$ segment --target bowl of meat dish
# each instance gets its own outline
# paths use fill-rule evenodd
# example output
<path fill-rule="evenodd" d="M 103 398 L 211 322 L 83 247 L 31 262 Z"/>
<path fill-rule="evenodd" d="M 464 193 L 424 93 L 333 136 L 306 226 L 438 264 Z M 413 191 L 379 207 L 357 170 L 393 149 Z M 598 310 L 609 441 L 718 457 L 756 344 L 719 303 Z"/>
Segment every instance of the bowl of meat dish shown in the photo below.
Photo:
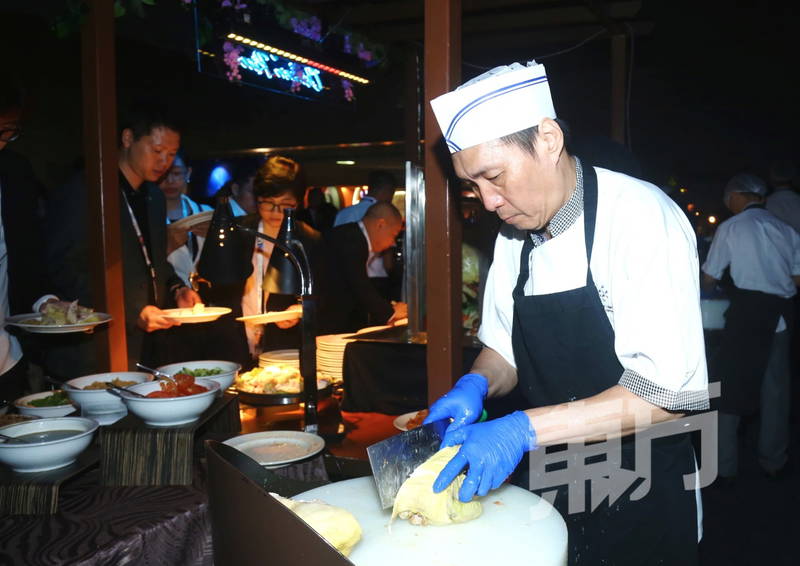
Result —
<path fill-rule="evenodd" d="M 120 412 L 125 410 L 125 405 L 119 397 L 107 391 L 109 385 L 118 388 L 123 388 L 152 380 L 152 374 L 141 372 L 109 372 L 88 375 L 72 379 L 65 383 L 72 388 L 65 388 L 65 392 L 72 401 L 80 406 L 84 414 L 96 414 L 96 415 Z"/>
<path fill-rule="evenodd" d="M 191 423 L 197 420 L 212 403 L 220 388 L 219 382 L 202 378 L 195 379 L 192 375 L 178 373 L 171 379 L 163 379 L 134 385 L 120 392 L 121 396 L 129 411 L 151 426 L 177 426 Z M 138 393 L 146 397 L 135 396 L 131 392 Z"/>
<path fill-rule="evenodd" d="M 60 417 L 56 418 L 41 418 L 0 427 L 0 433 L 19 440 L 17 441 L 5 441 L 0 438 L 0 461 L 16 472 L 40 472 L 56 469 L 70 465 L 90 444 L 99 425 L 94 420 L 81 417 Z"/>
<path fill-rule="evenodd" d="M 60 417 L 68 415 L 76 411 L 76 407 L 64 391 L 60 390 L 51 390 L 28 395 L 15 400 L 14 405 L 20 414 L 40 417 L 44 418 L 53 417 Z"/>
<path fill-rule="evenodd" d="M 219 383 L 221 392 L 228 389 L 234 382 L 241 369 L 241 365 L 237 363 L 229 361 L 213 360 L 202 360 L 177 363 L 161 366 L 156 369 L 171 376 L 180 373 L 191 375 L 196 378 L 210 379 Z"/>

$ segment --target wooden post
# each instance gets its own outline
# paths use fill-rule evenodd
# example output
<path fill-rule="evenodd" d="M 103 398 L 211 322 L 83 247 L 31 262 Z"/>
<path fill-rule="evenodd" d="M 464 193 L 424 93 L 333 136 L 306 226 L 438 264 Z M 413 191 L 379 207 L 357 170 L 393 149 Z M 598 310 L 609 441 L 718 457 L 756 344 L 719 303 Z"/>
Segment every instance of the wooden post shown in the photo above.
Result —
<path fill-rule="evenodd" d="M 627 139 L 626 129 L 627 125 L 627 74 L 626 70 L 627 48 L 626 36 L 622 34 L 616 34 L 611 36 L 612 75 L 611 80 L 611 138 L 623 145 L 626 145 Z"/>
<path fill-rule="evenodd" d="M 426 247 L 427 273 L 426 289 L 428 398 L 430 402 L 447 392 L 462 368 L 461 277 L 461 225 L 458 216 L 458 194 L 448 187 L 447 170 L 443 167 L 441 133 L 430 106 L 430 100 L 455 88 L 460 80 L 461 58 L 461 0 L 425 0 L 424 32 L 425 138 Z"/>
<path fill-rule="evenodd" d="M 116 110 L 116 77 L 113 2 L 106 0 L 87 0 L 88 10 L 82 28 L 83 137 L 87 188 L 90 282 L 95 308 L 109 313 L 113 319 L 107 329 L 100 327 L 96 333 L 99 359 L 107 362 L 110 371 L 124 371 L 128 369 L 119 215 L 118 156 L 118 140 Z"/>

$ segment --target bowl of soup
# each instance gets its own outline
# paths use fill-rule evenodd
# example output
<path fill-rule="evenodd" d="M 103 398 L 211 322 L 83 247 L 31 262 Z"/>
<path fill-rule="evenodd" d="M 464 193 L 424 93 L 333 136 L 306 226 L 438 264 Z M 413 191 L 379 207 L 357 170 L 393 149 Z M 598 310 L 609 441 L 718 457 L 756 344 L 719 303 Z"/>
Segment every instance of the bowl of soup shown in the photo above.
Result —
<path fill-rule="evenodd" d="M 41 418 L 0 427 L 0 433 L 16 440 L 8 441 L 0 438 L 0 462 L 16 472 L 30 473 L 52 470 L 68 466 L 76 461 L 79 455 L 88 448 L 99 425 L 92 419 L 81 417 L 56 417 L 52 418 Z"/>

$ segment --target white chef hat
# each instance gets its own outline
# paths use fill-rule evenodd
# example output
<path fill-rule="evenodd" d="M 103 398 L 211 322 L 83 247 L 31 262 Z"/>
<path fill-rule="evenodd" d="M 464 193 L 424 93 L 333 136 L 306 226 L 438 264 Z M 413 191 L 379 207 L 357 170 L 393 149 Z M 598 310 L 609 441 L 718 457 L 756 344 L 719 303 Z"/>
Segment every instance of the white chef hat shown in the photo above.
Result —
<path fill-rule="evenodd" d="M 767 192 L 767 186 L 764 180 L 755 175 L 747 173 L 740 173 L 731 178 L 728 182 L 724 191 L 723 198 L 726 200 L 730 193 L 751 193 L 760 196 L 766 196 Z"/>
<path fill-rule="evenodd" d="M 545 117 L 556 118 L 544 65 L 531 61 L 525 66 L 518 63 L 497 67 L 467 82 L 456 90 L 433 99 L 431 105 L 450 152 L 452 153 L 535 126 Z"/>

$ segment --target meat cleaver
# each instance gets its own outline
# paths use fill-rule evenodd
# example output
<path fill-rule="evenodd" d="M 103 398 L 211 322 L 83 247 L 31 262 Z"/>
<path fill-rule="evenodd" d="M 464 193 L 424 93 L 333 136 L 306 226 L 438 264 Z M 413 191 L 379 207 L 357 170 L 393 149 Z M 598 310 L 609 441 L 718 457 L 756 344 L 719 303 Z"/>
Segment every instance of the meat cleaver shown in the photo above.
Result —
<path fill-rule="evenodd" d="M 403 482 L 410 476 L 413 471 L 437 452 L 439 448 L 450 420 L 444 419 L 406 431 L 374 444 L 367 448 L 367 453 L 378 491 L 382 509 L 392 508 L 396 496 Z"/>

